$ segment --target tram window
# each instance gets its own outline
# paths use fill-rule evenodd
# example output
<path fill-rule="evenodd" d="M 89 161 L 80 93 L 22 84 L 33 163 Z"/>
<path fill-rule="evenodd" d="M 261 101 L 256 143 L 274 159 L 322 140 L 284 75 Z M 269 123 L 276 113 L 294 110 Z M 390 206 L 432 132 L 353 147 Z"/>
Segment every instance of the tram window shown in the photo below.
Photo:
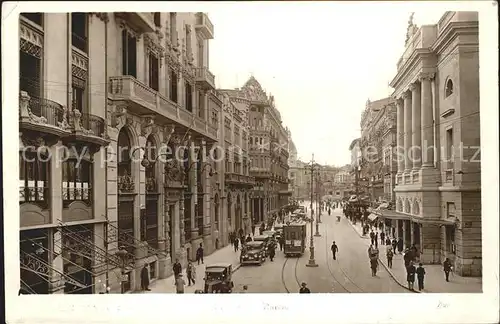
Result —
<path fill-rule="evenodd" d="M 295 240 L 295 232 L 292 232 L 291 235 L 291 239 L 294 240 Z"/>

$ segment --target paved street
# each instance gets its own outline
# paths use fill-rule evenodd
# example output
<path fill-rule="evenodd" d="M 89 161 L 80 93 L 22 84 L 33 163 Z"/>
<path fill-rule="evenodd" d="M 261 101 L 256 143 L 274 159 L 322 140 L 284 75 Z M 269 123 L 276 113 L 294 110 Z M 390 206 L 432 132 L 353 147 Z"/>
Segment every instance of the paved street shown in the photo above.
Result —
<path fill-rule="evenodd" d="M 444 277 L 443 268 L 441 264 L 433 264 L 435 265 L 426 264 L 424 266 L 426 273 L 425 277 L 424 288 L 421 292 L 434 293 L 478 293 L 482 292 L 482 277 L 462 277 L 453 273 L 450 276 L 450 282 L 445 282 Z M 393 278 L 401 285 L 406 287 L 406 270 L 404 266 L 403 256 L 400 254 L 395 254 L 393 260 L 393 267 L 388 270 Z M 350 223 L 354 230 L 361 237 L 363 237 L 361 225 L 360 223 L 354 224 Z M 381 255 L 380 260 L 387 270 L 387 260 L 385 256 Z M 364 237 L 367 247 L 369 244 L 369 237 L 366 233 Z M 385 252 L 385 246 L 380 246 Z"/>
<path fill-rule="evenodd" d="M 235 285 L 234 292 L 242 292 L 243 285 L 247 285 L 249 293 L 297 293 L 301 282 L 306 282 L 311 291 L 317 293 L 410 293 L 405 287 L 405 275 L 400 255 L 395 256 L 393 268 L 389 274 L 385 266 L 386 259 L 382 256 L 380 266 L 376 277 L 371 277 L 367 252 L 369 241 L 368 237 L 361 237 L 358 227 L 352 225 L 342 214 L 341 209 L 334 209 L 330 217 L 325 211 L 322 215 L 322 222 L 319 227 L 320 237 L 314 237 L 315 251 L 315 259 L 318 267 L 305 267 L 309 260 L 310 225 L 307 229 L 308 235 L 306 253 L 300 258 L 285 258 L 283 252 L 278 250 L 273 263 L 268 258 L 262 266 L 252 265 L 239 266 L 239 252 L 234 252 L 232 246 L 224 247 L 205 258 L 205 264 L 197 265 L 197 280 L 196 285 L 186 287 L 186 293 L 192 293 L 197 289 L 202 289 L 205 265 L 219 262 L 231 262 L 235 270 L 233 280 Z M 481 292 L 481 279 L 471 278 L 452 277 L 452 282 L 446 284 L 442 279 L 442 274 L 439 266 L 426 266 L 427 271 L 426 286 L 425 292 Z M 151 285 L 151 293 L 175 293 L 174 280 L 172 276 L 166 279 L 154 281 Z M 333 260 L 330 247 L 334 239 L 339 249 L 337 260 Z M 337 222 L 336 215 L 341 215 L 341 221 Z M 385 251 L 384 246 L 380 246 L 381 251 Z M 315 225 L 312 232 L 315 233 Z"/>
<path fill-rule="evenodd" d="M 408 291 L 396 283 L 384 268 L 380 267 L 376 277 L 371 277 L 367 254 L 367 247 L 363 239 L 358 236 L 346 219 L 342 218 L 341 222 L 337 224 L 335 215 L 340 214 L 341 210 L 337 209 L 329 217 L 325 211 L 322 217 L 323 222 L 319 227 L 320 237 L 314 237 L 316 262 L 320 265 L 315 268 L 306 267 L 309 257 L 309 248 L 301 258 L 291 258 L 286 260 L 282 252 L 277 251 L 277 256 L 274 262 L 267 261 L 261 266 L 243 266 L 234 274 L 235 292 L 239 291 L 243 285 L 248 285 L 248 292 L 261 293 L 286 293 L 288 289 L 291 293 L 298 292 L 300 282 L 307 282 L 308 286 L 312 292 L 325 293 L 345 293 L 349 292 L 356 293 L 363 292 L 372 293 L 376 292 L 395 293 L 403 293 Z M 340 248 L 336 261 L 332 258 L 330 246 L 334 239 Z"/>

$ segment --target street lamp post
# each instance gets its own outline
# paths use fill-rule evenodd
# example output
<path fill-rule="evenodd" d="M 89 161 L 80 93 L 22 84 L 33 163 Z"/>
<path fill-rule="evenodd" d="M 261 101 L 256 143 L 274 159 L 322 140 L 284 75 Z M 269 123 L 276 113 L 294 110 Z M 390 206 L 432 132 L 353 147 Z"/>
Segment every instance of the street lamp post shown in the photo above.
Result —
<path fill-rule="evenodd" d="M 315 168 L 314 161 L 314 154 L 312 155 L 311 166 L 311 201 L 310 205 L 311 215 L 311 221 L 310 242 L 310 257 L 309 262 L 305 265 L 308 267 L 318 267 L 318 265 L 315 261 L 314 247 L 313 230 L 313 220 L 314 216 L 313 205 L 313 184 L 314 166 Z"/>
<path fill-rule="evenodd" d="M 319 232 L 319 225 L 321 212 L 321 208 L 319 200 L 319 191 L 318 193 L 319 187 L 319 176 L 320 175 L 316 174 L 316 207 L 317 213 L 315 221 L 316 232 L 315 232 L 314 236 L 319 237 L 321 237 L 321 234 Z"/>

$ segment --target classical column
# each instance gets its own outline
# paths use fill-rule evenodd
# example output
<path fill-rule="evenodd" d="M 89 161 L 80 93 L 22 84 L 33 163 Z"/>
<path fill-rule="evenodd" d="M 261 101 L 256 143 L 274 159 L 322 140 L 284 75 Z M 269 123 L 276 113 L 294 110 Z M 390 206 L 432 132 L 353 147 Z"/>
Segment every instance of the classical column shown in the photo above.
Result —
<path fill-rule="evenodd" d="M 412 93 L 412 148 L 411 152 L 410 157 L 413 163 L 413 170 L 419 170 L 422 162 L 421 153 L 421 106 L 420 83 L 416 82 L 410 85 L 410 90 Z"/>
<path fill-rule="evenodd" d="M 397 113 L 397 139 L 396 137 L 397 143 L 397 151 L 396 149 L 397 157 L 397 173 L 402 174 L 404 170 L 404 158 L 400 156 L 400 152 L 405 151 L 403 150 L 404 144 L 404 104 L 402 99 L 398 98 L 396 101 Z"/>
<path fill-rule="evenodd" d="M 198 195 L 197 188 L 197 169 L 198 165 L 196 164 L 197 159 L 194 142 L 190 141 L 188 154 L 189 164 L 189 169 L 190 167 L 188 178 L 189 176 L 189 191 L 191 194 L 191 200 L 190 215 L 185 215 L 191 218 L 191 228 L 185 230 L 191 230 L 191 240 L 198 237 L 197 218 L 196 220 L 197 214 L 197 207 L 196 209 Z M 199 207 L 202 208 L 202 206 Z"/>
<path fill-rule="evenodd" d="M 431 81 L 434 77 L 434 72 L 420 75 L 421 87 L 421 105 L 422 109 L 421 114 L 422 148 L 422 168 L 432 168 L 434 165 L 434 134 L 433 115 L 432 92 L 432 85 Z"/>
<path fill-rule="evenodd" d="M 409 151 L 412 144 L 412 136 L 411 132 L 412 122 L 412 105 L 411 92 L 407 91 L 403 93 L 402 97 L 404 101 L 404 150 L 405 154 L 404 165 L 404 171 L 406 172 L 410 171 L 412 167 L 411 162 L 409 155 Z"/>

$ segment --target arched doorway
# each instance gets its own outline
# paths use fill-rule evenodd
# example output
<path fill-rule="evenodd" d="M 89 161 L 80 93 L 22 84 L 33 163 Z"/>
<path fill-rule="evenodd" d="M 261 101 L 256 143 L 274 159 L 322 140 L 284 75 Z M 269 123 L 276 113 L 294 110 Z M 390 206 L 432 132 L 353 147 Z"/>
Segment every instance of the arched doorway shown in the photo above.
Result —
<path fill-rule="evenodd" d="M 239 236 L 240 234 L 240 229 L 242 229 L 243 231 L 242 224 L 241 214 L 242 212 L 241 200 L 240 195 L 237 195 L 236 202 L 235 214 L 236 218 L 235 223 L 235 229 L 237 232 Z"/>
<path fill-rule="evenodd" d="M 157 172 L 156 170 L 157 166 L 156 162 L 157 152 L 156 142 L 153 136 L 150 135 L 146 141 L 145 152 L 146 158 L 149 162 L 145 168 L 145 174 L 146 182 L 145 186 L 146 196 L 146 207 L 145 214 L 141 216 L 141 240 L 146 242 L 153 248 L 158 248 L 158 189 L 156 176 Z"/>
<path fill-rule="evenodd" d="M 229 232 L 233 232 L 235 230 L 233 229 L 232 228 L 232 221 L 231 223 L 232 215 L 231 207 L 232 203 L 232 198 L 230 193 L 228 193 L 227 196 L 227 218 L 228 228 Z"/>
<path fill-rule="evenodd" d="M 131 154 L 131 143 L 128 131 L 123 127 L 118 134 L 118 149 L 117 153 L 118 169 L 118 215 L 117 219 L 118 235 L 118 248 L 122 247 L 127 251 L 130 256 L 134 256 L 134 211 L 135 185 L 133 176 Z M 128 281 L 122 282 L 122 293 L 131 289 L 131 278 L 130 273 L 127 273 Z"/>

